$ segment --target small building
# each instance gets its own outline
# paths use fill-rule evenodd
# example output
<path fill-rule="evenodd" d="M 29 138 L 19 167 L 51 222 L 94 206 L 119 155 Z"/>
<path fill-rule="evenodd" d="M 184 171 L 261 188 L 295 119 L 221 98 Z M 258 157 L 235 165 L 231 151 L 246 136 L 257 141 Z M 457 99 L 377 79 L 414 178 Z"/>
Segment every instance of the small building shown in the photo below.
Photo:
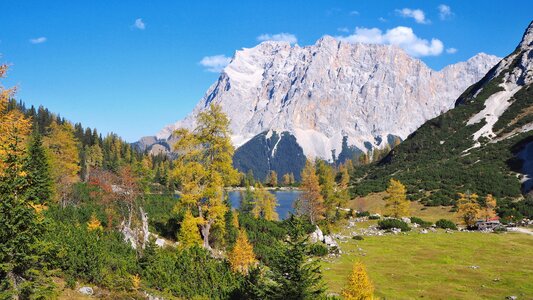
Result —
<path fill-rule="evenodd" d="M 496 218 L 491 218 L 484 220 L 478 220 L 476 223 L 476 227 L 479 228 L 477 229 L 482 231 L 489 230 L 493 230 L 498 228 L 502 226 L 502 225 L 500 222 L 499 217 L 494 217 Z"/>

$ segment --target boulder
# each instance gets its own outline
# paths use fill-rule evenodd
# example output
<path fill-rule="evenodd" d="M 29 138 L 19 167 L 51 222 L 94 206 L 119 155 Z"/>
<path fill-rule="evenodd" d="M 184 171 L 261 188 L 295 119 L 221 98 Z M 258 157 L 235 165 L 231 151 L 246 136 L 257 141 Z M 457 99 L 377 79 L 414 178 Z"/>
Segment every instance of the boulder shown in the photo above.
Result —
<path fill-rule="evenodd" d="M 77 291 L 80 293 L 85 295 L 89 295 L 90 296 L 94 294 L 94 292 L 92 288 L 90 287 L 82 287 Z"/>
<path fill-rule="evenodd" d="M 411 222 L 410 218 L 406 217 L 402 217 L 401 220 L 406 223 L 408 224 L 412 223 Z"/>
<path fill-rule="evenodd" d="M 165 245 L 165 240 L 161 238 L 157 238 L 155 242 L 156 245 L 160 247 L 164 247 Z"/>

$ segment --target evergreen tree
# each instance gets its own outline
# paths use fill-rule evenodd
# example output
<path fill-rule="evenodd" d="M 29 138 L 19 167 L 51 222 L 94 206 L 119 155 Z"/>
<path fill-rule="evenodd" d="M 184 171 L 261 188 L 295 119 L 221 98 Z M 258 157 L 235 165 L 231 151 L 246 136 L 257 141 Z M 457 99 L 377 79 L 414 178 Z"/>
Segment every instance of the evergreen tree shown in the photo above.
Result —
<path fill-rule="evenodd" d="M 386 204 L 385 206 L 386 210 L 386 214 L 395 218 L 405 217 L 409 215 L 410 202 L 406 197 L 406 190 L 404 185 L 399 181 L 391 178 L 388 187 L 386 191 L 388 195 L 386 199 Z"/>
<path fill-rule="evenodd" d="M 52 200 L 53 189 L 52 184 L 52 178 L 50 172 L 50 168 L 45 150 L 43 146 L 41 137 L 39 133 L 35 132 L 32 137 L 28 150 L 28 157 L 24 164 L 24 168 L 27 172 L 27 176 L 28 186 L 26 190 L 26 196 L 28 201 L 37 204 L 41 204 L 50 203 Z"/>
<path fill-rule="evenodd" d="M 338 205 L 338 200 L 336 196 L 335 189 L 335 180 L 334 175 L 333 168 L 327 164 L 324 160 L 317 160 L 316 165 L 316 171 L 320 187 L 320 192 L 324 201 L 325 215 L 328 220 L 332 220 L 335 215 L 336 208 Z"/>
<path fill-rule="evenodd" d="M 188 209 L 185 213 L 180 229 L 178 236 L 178 240 L 181 248 L 187 248 L 201 245 L 202 241 L 198 231 L 199 220 L 195 217 L 193 215 Z"/>
<path fill-rule="evenodd" d="M 374 288 L 372 283 L 369 278 L 364 265 L 360 262 L 356 262 L 353 266 L 353 268 L 346 285 L 342 292 L 343 299 L 350 300 L 369 300 L 373 299 Z"/>
<path fill-rule="evenodd" d="M 322 277 L 320 267 L 316 261 L 308 261 L 307 239 L 300 220 L 296 218 L 290 219 L 291 225 L 289 232 L 290 237 L 285 248 L 274 260 L 271 266 L 273 285 L 269 287 L 268 296 L 273 299 L 320 299 L 324 294 L 325 290 L 322 281 Z"/>
<path fill-rule="evenodd" d="M 242 213 L 246 214 L 251 212 L 254 207 L 254 193 L 251 188 L 250 186 L 246 186 L 246 187 L 245 191 L 241 191 L 240 193 L 241 193 L 239 209 Z"/>

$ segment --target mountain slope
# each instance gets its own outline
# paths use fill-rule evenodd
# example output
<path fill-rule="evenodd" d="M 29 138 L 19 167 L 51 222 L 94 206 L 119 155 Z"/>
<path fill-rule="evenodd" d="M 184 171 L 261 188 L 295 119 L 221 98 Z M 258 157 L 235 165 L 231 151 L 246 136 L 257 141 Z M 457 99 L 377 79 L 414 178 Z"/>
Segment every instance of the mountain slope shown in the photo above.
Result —
<path fill-rule="evenodd" d="M 522 182 L 527 181 L 531 175 L 529 151 L 533 135 L 533 27 L 533 21 L 527 29 L 522 40 L 516 50 L 491 69 L 483 79 L 469 88 L 457 99 L 455 108 L 427 122 L 412 134 L 377 165 L 359 169 L 355 177 L 356 191 L 360 194 L 384 190 L 386 183 L 390 177 L 397 178 L 406 184 L 413 197 L 434 205 L 452 203 L 458 192 L 472 191 L 484 195 L 490 193 L 499 198 L 512 199 L 521 196 Z M 524 193 L 531 187 L 525 185 Z"/>
<path fill-rule="evenodd" d="M 195 115 L 210 103 L 220 104 L 231 119 L 232 141 L 238 147 L 260 133 L 270 130 L 289 133 L 295 136 L 305 155 L 311 157 L 332 158 L 332 149 L 341 154 L 344 137 L 348 146 L 363 152 L 372 147 L 382 148 L 390 135 L 404 139 L 426 121 L 453 107 L 455 100 L 464 89 L 481 78 L 487 71 L 499 61 L 498 57 L 480 54 L 465 62 L 449 66 L 440 71 L 433 71 L 421 61 L 410 56 L 401 49 L 393 46 L 383 45 L 351 44 L 326 36 L 310 46 L 301 47 L 282 42 L 264 42 L 253 48 L 237 51 L 231 62 L 222 72 L 217 82 L 212 85 L 190 115 L 183 120 L 164 128 L 157 136 L 159 140 L 168 138 L 173 130 L 180 127 L 193 128 L 195 124 Z"/>

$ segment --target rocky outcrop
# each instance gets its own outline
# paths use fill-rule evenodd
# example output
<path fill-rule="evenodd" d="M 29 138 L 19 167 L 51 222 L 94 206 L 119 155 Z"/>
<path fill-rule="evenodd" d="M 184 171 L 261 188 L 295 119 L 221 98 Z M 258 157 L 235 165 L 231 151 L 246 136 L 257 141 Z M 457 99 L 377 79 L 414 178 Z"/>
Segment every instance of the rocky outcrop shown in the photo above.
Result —
<path fill-rule="evenodd" d="M 194 128 L 196 114 L 212 103 L 220 104 L 231 120 L 232 141 L 237 148 L 261 132 L 272 130 L 293 134 L 307 157 L 332 158 L 332 149 L 338 154 L 342 151 L 343 138 L 352 148 L 367 151 L 374 147 L 383 148 L 392 135 L 404 139 L 426 121 L 452 108 L 457 97 L 469 86 L 480 79 L 499 61 L 497 57 L 481 53 L 466 61 L 449 66 L 439 71 L 432 70 L 421 61 L 410 56 L 401 49 L 394 46 L 384 45 L 351 44 L 326 35 L 311 46 L 302 47 L 282 42 L 264 42 L 253 48 L 237 51 L 231 62 L 222 72 L 218 80 L 209 89 L 191 114 L 183 120 L 164 128 L 157 136 L 157 144 L 167 139 L 176 128 Z"/>

